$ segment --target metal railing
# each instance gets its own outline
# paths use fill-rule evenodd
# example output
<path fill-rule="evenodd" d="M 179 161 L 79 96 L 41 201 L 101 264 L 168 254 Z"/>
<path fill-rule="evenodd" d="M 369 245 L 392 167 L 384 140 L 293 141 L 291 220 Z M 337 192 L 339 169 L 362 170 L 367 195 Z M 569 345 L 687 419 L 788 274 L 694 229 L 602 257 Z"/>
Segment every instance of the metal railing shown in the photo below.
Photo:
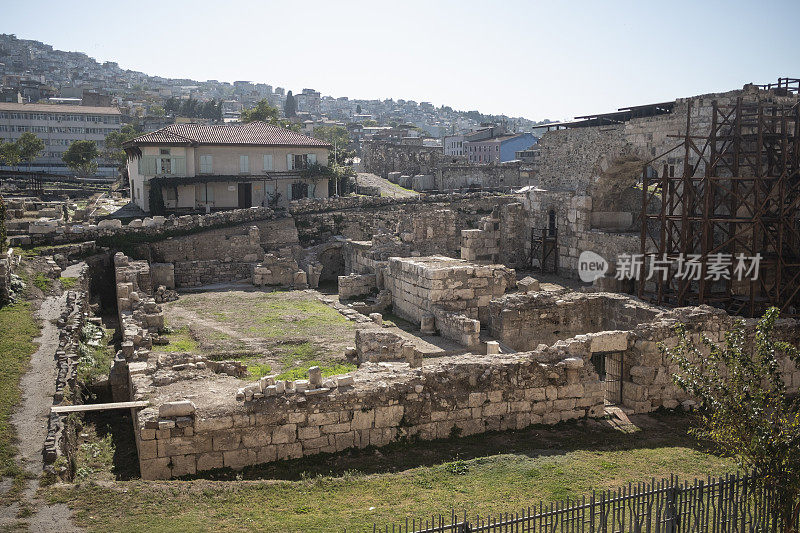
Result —
<path fill-rule="evenodd" d="M 543 503 L 514 512 L 468 518 L 467 513 L 432 516 L 428 518 L 409 518 L 402 524 L 381 527 L 373 525 L 373 533 L 467 533 L 490 532 L 596 533 L 765 532 L 778 532 L 783 530 L 783 524 L 775 506 L 776 494 L 748 474 L 732 474 L 720 478 L 696 479 L 692 482 L 680 482 L 676 475 L 661 481 L 652 480 L 648 483 L 631 484 L 616 491 L 606 491 L 578 499 L 569 499 L 547 505 Z"/>

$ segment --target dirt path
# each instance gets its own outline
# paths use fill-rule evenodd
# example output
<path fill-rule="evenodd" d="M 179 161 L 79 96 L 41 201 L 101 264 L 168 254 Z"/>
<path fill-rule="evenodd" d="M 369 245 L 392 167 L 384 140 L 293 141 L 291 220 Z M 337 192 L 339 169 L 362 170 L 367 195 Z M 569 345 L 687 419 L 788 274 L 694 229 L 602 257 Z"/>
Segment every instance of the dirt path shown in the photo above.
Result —
<path fill-rule="evenodd" d="M 12 418 L 18 437 L 18 447 L 21 466 L 32 475 L 23 491 L 20 505 L 27 505 L 33 513 L 25 519 L 31 532 L 47 532 L 58 530 L 62 532 L 79 531 L 70 521 L 70 511 L 66 504 L 50 505 L 36 496 L 43 465 L 42 451 L 47 432 L 47 420 L 52 403 L 55 384 L 56 370 L 54 355 L 58 345 L 59 332 L 56 323 L 66 303 L 66 293 L 58 296 L 49 296 L 42 303 L 35 316 L 41 320 L 42 329 L 39 337 L 33 340 L 40 346 L 31 358 L 29 370 L 21 379 L 22 400 Z M 8 525 L 19 525 L 18 521 L 3 523 L 11 517 L 2 517 L 0 521 L 0 527 Z M 70 272 L 68 268 L 63 275 L 69 276 Z"/>
<path fill-rule="evenodd" d="M 401 187 L 377 175 L 369 173 L 358 173 L 357 178 L 359 185 L 372 186 L 376 186 L 380 188 L 382 197 L 383 196 L 402 198 L 418 196 L 419 193 Z"/>

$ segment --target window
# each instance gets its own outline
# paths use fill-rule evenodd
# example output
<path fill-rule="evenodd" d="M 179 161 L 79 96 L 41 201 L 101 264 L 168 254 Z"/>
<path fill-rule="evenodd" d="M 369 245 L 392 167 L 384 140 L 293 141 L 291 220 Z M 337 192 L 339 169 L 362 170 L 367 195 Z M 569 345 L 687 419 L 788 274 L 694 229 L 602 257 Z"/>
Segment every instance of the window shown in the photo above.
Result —
<path fill-rule="evenodd" d="M 205 183 L 196 185 L 196 202 L 201 203 L 214 203 L 214 188 L 213 184 Z"/>
<path fill-rule="evenodd" d="M 309 189 L 308 184 L 303 182 L 296 182 L 289 185 L 289 199 L 292 200 L 308 197 Z"/>
<path fill-rule="evenodd" d="M 267 154 L 263 156 L 263 170 L 266 171 L 272 171 L 273 169 L 273 155 L 269 154 Z"/>
<path fill-rule="evenodd" d="M 159 155 L 170 155 L 170 149 L 161 148 L 159 153 L 161 154 Z"/>
<path fill-rule="evenodd" d="M 240 155 L 240 173 L 244 174 L 249 173 L 250 169 L 249 164 L 249 156 L 247 155 Z"/>
<path fill-rule="evenodd" d="M 200 173 L 204 174 L 208 174 L 212 173 L 213 165 L 212 155 L 200 155 Z"/>

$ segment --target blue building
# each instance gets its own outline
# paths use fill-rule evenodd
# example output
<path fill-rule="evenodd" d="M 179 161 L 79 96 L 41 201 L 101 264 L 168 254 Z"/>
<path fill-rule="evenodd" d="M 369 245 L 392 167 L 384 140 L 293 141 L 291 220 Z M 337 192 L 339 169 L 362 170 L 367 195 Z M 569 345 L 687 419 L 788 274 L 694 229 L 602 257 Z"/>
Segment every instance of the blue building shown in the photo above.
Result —
<path fill-rule="evenodd" d="M 485 164 L 505 162 L 515 160 L 515 152 L 526 150 L 537 143 L 538 138 L 530 132 L 515 134 L 504 134 L 493 137 L 472 140 L 466 139 L 463 144 L 464 148 L 464 153 L 468 158 L 471 163 Z"/>

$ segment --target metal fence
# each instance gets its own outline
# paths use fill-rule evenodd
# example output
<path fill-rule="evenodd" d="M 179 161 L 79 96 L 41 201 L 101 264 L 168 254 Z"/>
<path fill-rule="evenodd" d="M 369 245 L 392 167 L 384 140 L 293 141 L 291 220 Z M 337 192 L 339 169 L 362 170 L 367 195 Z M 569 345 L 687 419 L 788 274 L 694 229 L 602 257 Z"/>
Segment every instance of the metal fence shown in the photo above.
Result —
<path fill-rule="evenodd" d="M 783 532 L 783 523 L 776 510 L 774 493 L 757 483 L 752 475 L 735 475 L 681 483 L 675 475 L 669 479 L 629 485 L 618 490 L 601 492 L 578 500 L 569 499 L 547 505 L 541 504 L 515 512 L 495 515 L 470 517 L 453 512 L 448 516 L 439 515 L 417 519 L 407 519 L 405 523 L 381 527 L 374 525 L 373 532 L 412 533 L 540 532 L 545 533 L 665 533 L 702 532 L 706 533 Z"/>

